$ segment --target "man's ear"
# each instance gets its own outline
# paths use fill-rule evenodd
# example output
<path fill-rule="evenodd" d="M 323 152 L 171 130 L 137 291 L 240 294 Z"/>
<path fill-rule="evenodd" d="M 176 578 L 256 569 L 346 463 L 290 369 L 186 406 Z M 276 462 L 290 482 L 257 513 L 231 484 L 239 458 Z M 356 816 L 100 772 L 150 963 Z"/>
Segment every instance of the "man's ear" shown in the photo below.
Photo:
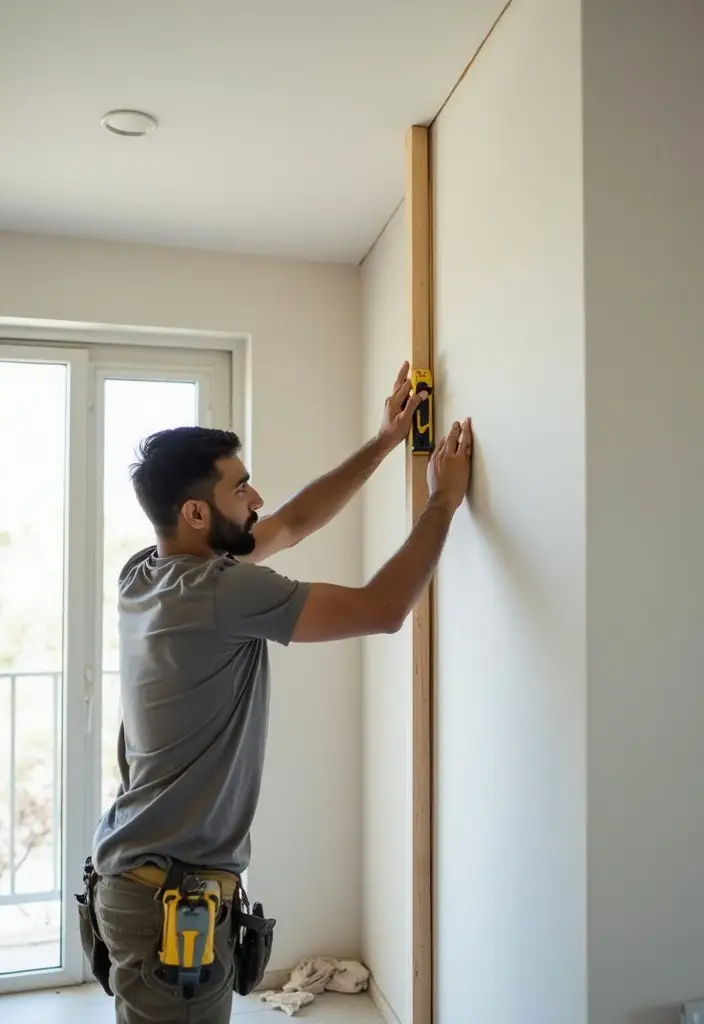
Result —
<path fill-rule="evenodd" d="M 195 500 L 189 500 L 181 507 L 181 515 L 188 526 L 195 530 L 202 530 L 207 528 L 209 524 L 209 510 L 206 502 Z"/>

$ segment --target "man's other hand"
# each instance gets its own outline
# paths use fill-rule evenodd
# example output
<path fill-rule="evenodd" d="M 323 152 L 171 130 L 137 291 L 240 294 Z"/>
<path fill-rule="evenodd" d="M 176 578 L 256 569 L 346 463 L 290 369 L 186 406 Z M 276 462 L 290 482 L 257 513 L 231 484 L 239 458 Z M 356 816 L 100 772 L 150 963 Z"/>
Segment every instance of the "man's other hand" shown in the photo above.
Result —
<path fill-rule="evenodd" d="M 421 403 L 424 396 L 423 390 L 413 396 L 411 393 L 412 387 L 409 375 L 409 362 L 404 362 L 394 383 L 391 395 L 386 399 L 382 423 L 379 433 L 379 439 L 385 443 L 391 449 L 403 441 L 407 436 L 411 427 L 414 413 Z"/>
<path fill-rule="evenodd" d="M 447 436 L 440 441 L 428 465 L 428 487 L 431 495 L 439 494 L 446 498 L 457 509 L 466 496 L 469 488 L 473 442 L 471 419 L 465 419 L 462 424 L 455 422 Z"/>

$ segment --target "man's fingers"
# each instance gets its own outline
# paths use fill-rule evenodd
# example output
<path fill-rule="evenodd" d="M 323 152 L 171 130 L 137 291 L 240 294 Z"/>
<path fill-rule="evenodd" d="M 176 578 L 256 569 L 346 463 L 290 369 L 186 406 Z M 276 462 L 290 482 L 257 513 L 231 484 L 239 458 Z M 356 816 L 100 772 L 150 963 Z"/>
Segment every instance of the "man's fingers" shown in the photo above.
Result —
<path fill-rule="evenodd" d="M 408 378 L 399 385 L 397 381 L 392 398 L 396 401 L 403 403 L 409 396 L 411 389 L 411 382 Z"/>
<path fill-rule="evenodd" d="M 407 380 L 410 367 L 409 361 L 405 361 L 399 371 L 394 386 L 393 391 L 394 395 Z"/>
<path fill-rule="evenodd" d="M 440 456 L 443 452 L 446 444 L 447 438 L 445 435 L 444 437 L 440 438 L 436 445 L 433 453 L 433 457 L 436 458 Z"/>
<path fill-rule="evenodd" d="M 458 447 L 458 452 L 468 457 L 471 456 L 473 439 L 472 430 L 471 419 L 467 418 L 463 422 L 460 435 Z"/>
<path fill-rule="evenodd" d="M 455 421 L 453 424 L 446 438 L 446 449 L 449 454 L 456 454 L 461 430 L 459 422 Z"/>
<path fill-rule="evenodd" d="M 410 422 L 415 412 L 423 400 L 423 396 L 416 393 L 407 399 L 405 406 L 399 414 L 399 417 L 406 421 Z"/>

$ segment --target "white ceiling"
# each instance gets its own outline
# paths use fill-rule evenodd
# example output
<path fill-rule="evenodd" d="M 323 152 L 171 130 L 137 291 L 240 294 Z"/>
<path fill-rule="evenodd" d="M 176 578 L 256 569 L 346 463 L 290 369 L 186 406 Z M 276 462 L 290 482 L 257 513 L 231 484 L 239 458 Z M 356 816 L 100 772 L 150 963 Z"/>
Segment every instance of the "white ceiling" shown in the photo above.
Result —
<path fill-rule="evenodd" d="M 356 262 L 362 258 L 403 195 L 403 139 L 410 123 L 427 123 L 435 114 L 502 6 L 499 0 L 57 0 L 0 0 L 0 228 Z M 159 130 L 142 139 L 122 139 L 103 130 L 99 120 L 106 111 L 122 107 L 142 108 L 159 118 Z"/>

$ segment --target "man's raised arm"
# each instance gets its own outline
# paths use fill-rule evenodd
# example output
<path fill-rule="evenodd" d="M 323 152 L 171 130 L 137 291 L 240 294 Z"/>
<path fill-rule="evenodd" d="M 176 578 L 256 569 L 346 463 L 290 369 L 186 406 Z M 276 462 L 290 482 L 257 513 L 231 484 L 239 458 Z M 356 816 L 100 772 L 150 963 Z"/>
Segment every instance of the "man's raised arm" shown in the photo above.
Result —
<path fill-rule="evenodd" d="M 290 499 L 275 512 L 262 518 L 253 530 L 256 543 L 253 553 L 240 560 L 261 563 L 281 550 L 294 546 L 329 523 L 349 502 L 392 450 L 405 439 L 409 432 L 414 412 L 422 400 L 422 394 L 411 396 L 411 383 L 408 376 L 409 364 L 405 362 L 398 374 L 390 396 L 386 400 L 381 429 L 377 436 L 339 466 L 310 484 Z"/>
<path fill-rule="evenodd" d="M 447 437 L 440 443 L 429 464 L 428 477 L 430 492 L 429 500 L 404 545 L 363 588 L 352 588 L 320 583 L 309 584 L 307 597 L 293 631 L 292 642 L 321 642 L 397 631 L 418 600 L 434 572 L 445 542 L 454 513 L 468 492 L 472 452 L 471 421 L 465 420 L 464 424 L 455 423 Z"/>

